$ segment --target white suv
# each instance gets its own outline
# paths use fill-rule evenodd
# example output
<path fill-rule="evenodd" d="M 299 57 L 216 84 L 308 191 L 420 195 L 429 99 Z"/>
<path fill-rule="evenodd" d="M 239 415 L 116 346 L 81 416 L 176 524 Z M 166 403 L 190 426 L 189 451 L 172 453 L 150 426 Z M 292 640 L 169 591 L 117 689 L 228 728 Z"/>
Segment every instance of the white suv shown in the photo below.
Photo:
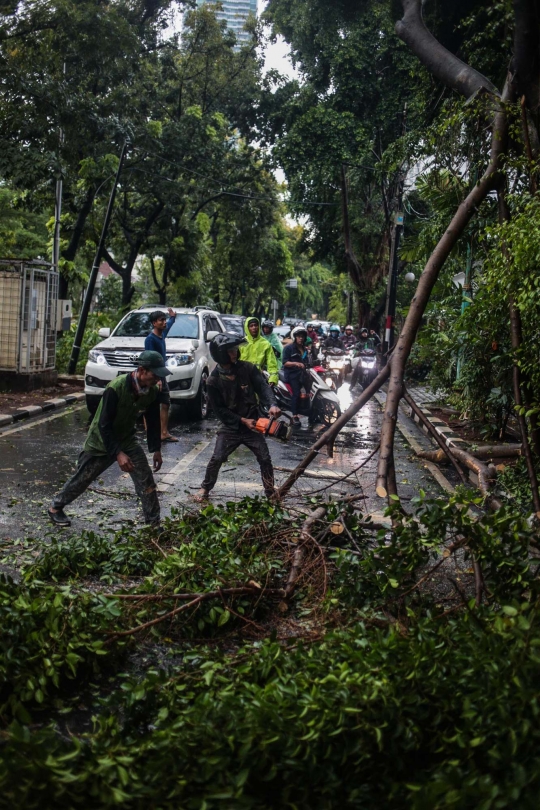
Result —
<path fill-rule="evenodd" d="M 217 312 L 202 307 L 188 308 L 173 308 L 177 317 L 166 337 L 167 360 L 166 365 L 172 373 L 167 379 L 170 390 L 171 404 L 182 404 L 194 419 L 205 418 L 208 411 L 206 381 L 209 373 L 215 365 L 209 353 L 209 343 L 215 335 L 226 331 Z M 149 314 L 156 310 L 167 311 L 167 307 L 144 306 L 127 314 L 112 332 L 107 328 L 99 329 L 99 335 L 105 339 L 90 351 L 85 369 L 85 391 L 88 410 L 94 414 L 107 384 L 118 375 L 132 371 L 137 365 L 138 356 L 144 349 L 144 340 L 152 330 Z"/>

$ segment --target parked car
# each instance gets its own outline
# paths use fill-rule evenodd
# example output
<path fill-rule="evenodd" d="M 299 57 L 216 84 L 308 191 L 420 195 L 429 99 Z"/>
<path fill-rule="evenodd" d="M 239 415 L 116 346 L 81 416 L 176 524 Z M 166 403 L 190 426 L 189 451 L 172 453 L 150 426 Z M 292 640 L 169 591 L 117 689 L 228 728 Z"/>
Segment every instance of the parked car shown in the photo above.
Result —
<path fill-rule="evenodd" d="M 233 334 L 244 336 L 244 327 L 245 317 L 236 315 L 228 314 L 220 314 L 220 318 L 225 327 L 226 331 Z"/>
<path fill-rule="evenodd" d="M 227 331 L 218 313 L 201 307 L 191 308 L 174 308 L 176 319 L 166 338 L 167 356 L 166 365 L 172 373 L 167 379 L 170 390 L 171 404 L 181 405 L 193 419 L 206 418 L 208 411 L 206 380 L 215 363 L 210 356 L 208 344 L 215 335 Z M 106 328 L 99 329 L 99 336 L 105 339 L 90 350 L 85 370 L 85 391 L 88 410 L 92 413 L 96 411 L 104 389 L 110 381 L 120 374 L 132 371 L 137 365 L 138 356 L 144 349 L 144 339 L 151 332 L 150 313 L 159 308 L 154 305 L 142 307 L 127 314 L 112 331 Z"/>
<path fill-rule="evenodd" d="M 325 336 L 328 336 L 330 327 L 332 326 L 332 322 L 328 321 L 320 321 L 321 325 L 322 328 Z"/>
<path fill-rule="evenodd" d="M 284 324 L 279 326 L 274 327 L 274 333 L 282 340 L 285 338 L 289 337 L 292 327 L 288 324 Z"/>

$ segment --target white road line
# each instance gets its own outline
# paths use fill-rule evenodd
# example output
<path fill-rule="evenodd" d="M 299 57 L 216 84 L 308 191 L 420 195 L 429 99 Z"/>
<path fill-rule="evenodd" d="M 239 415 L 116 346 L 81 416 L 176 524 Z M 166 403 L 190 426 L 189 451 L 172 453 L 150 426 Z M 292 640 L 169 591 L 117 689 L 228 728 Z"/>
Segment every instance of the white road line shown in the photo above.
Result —
<path fill-rule="evenodd" d="M 72 413 L 80 410 L 86 407 L 85 403 L 74 406 L 70 411 L 69 407 L 61 410 L 60 412 L 37 419 L 29 423 L 22 424 L 20 427 L 11 428 L 6 430 L 0 430 L 0 439 L 5 436 L 24 430 L 30 429 L 38 425 L 48 422 L 66 415 L 68 413 Z"/>
<path fill-rule="evenodd" d="M 164 492 L 169 490 L 172 485 L 176 483 L 179 477 L 186 471 L 189 466 L 209 445 L 210 441 L 200 441 L 167 473 L 165 473 L 161 478 L 158 485 L 158 492 Z"/>

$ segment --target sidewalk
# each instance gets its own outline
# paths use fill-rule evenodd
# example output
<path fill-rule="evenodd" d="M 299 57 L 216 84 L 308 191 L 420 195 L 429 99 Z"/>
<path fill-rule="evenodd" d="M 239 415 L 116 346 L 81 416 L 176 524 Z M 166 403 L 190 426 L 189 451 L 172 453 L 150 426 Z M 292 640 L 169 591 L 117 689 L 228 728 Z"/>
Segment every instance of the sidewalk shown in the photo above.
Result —
<path fill-rule="evenodd" d="M 66 383 L 45 389 L 39 389 L 30 393 L 18 392 L 0 394 L 0 427 L 6 426 L 24 419 L 39 416 L 46 412 L 66 407 L 71 404 L 85 401 L 85 394 L 80 390 L 80 386 L 71 386 Z"/>

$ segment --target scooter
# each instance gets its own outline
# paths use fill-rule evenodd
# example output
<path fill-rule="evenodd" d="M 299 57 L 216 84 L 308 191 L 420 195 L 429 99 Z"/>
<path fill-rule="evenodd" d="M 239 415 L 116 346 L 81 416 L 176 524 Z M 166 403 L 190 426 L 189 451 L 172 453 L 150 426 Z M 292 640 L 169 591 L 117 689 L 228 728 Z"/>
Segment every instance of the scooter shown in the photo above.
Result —
<path fill-rule="evenodd" d="M 317 423 L 328 425 L 332 424 L 341 414 L 340 404 L 337 395 L 325 381 L 324 376 L 326 372 L 324 368 L 318 365 L 307 369 L 306 373 L 310 381 L 309 392 L 303 387 L 299 398 L 298 415 L 308 415 L 310 425 Z M 285 374 L 282 368 L 279 372 L 279 382 L 274 388 L 277 404 L 282 410 L 291 412 L 292 389 L 289 384 L 285 382 Z"/>
<path fill-rule="evenodd" d="M 369 349 L 364 349 L 358 353 L 358 361 L 354 369 L 353 376 L 351 380 L 351 389 L 359 382 L 364 390 L 375 378 L 378 373 L 376 351 Z"/>
<path fill-rule="evenodd" d="M 346 352 L 339 349 L 324 351 L 322 364 L 325 369 L 325 374 L 324 379 L 328 383 L 328 377 L 334 381 L 333 389 L 337 391 L 341 386 L 345 380 L 346 376 L 351 369 L 350 360 Z"/>

